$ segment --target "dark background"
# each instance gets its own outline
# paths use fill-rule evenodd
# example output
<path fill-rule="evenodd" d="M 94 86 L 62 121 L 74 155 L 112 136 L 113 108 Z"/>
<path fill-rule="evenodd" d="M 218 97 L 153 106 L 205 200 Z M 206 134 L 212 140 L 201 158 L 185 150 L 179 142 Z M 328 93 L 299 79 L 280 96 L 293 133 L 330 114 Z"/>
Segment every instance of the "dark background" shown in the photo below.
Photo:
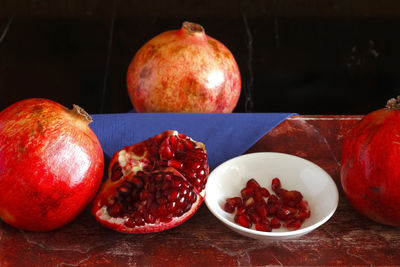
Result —
<path fill-rule="evenodd" d="M 71 1 L 32 0 L 28 1 L 0 1 L 0 110 L 23 98 L 44 97 L 57 101 L 70 108 L 73 103 L 83 106 L 89 113 L 105 113 L 126 112 L 132 109 L 126 90 L 125 77 L 128 65 L 137 50 L 152 37 L 167 30 L 179 29 L 183 21 L 197 22 L 204 26 L 206 33 L 225 44 L 235 56 L 242 75 L 242 93 L 237 107 L 234 112 L 296 112 L 302 114 L 363 114 L 384 106 L 387 99 L 400 93 L 400 68 L 398 63 L 400 56 L 400 1 L 354 0 L 316 0 L 302 1 L 298 0 L 186 1 L 166 1 L 158 0 L 136 1 L 99 1 L 93 0 Z"/>

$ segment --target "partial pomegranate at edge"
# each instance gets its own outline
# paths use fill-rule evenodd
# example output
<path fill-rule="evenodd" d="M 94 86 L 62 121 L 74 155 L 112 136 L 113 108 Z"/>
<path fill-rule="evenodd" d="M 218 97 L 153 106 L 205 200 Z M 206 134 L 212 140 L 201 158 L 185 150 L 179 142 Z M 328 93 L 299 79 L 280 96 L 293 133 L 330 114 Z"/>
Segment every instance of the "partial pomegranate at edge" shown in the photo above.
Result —
<path fill-rule="evenodd" d="M 167 31 L 154 37 L 139 49 L 130 63 L 127 73 L 127 82 L 128 92 L 132 103 L 137 112 L 204 112 L 229 113 L 233 111 L 238 101 L 241 90 L 241 78 L 238 66 L 230 50 L 219 41 L 207 35 L 201 25 L 189 22 L 184 22 L 180 30 Z"/>
<path fill-rule="evenodd" d="M 346 136 L 343 146 L 341 168 L 341 183 L 347 198 L 356 210 L 367 217 L 379 223 L 396 226 L 400 226 L 400 112 L 400 96 L 395 99 L 389 100 L 386 107 L 367 114 L 358 125 L 351 130 Z"/>
<path fill-rule="evenodd" d="M 89 203 L 95 195 L 100 185 L 103 174 L 104 164 L 103 151 L 97 138 L 88 125 L 91 121 L 90 117 L 84 110 L 77 106 L 70 110 L 55 102 L 45 99 L 26 99 L 12 105 L 0 112 L 0 217 L 6 223 L 24 230 L 37 231 L 46 231 L 58 228 L 73 220 Z"/>
<path fill-rule="evenodd" d="M 136 144 L 125 147 L 113 155 L 109 166 L 108 177 L 98 194 L 93 204 L 92 212 L 97 220 L 106 227 L 125 233 L 142 233 L 162 231 L 178 225 L 182 223 L 193 215 L 203 201 L 205 185 L 208 179 L 209 169 L 205 147 L 201 142 L 197 142 L 183 134 L 170 130 Z"/>

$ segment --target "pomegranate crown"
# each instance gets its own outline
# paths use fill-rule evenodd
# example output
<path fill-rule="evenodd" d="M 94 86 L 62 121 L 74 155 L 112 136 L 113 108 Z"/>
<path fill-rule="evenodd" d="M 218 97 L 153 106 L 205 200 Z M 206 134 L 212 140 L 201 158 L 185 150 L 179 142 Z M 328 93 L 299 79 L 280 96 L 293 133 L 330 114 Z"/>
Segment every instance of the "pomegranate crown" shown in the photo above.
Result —
<path fill-rule="evenodd" d="M 398 98 L 392 98 L 387 101 L 386 108 L 393 109 L 400 109 L 400 95 L 398 96 L 396 97 Z"/>

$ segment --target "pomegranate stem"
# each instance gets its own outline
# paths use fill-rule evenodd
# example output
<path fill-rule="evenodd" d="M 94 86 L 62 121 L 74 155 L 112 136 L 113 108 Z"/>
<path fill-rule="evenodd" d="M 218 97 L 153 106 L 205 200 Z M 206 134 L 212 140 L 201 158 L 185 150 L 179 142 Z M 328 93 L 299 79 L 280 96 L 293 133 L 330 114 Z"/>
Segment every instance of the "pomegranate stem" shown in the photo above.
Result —
<path fill-rule="evenodd" d="M 387 103 L 386 108 L 393 109 L 400 109 L 400 96 L 397 96 L 397 98 L 392 98 L 387 101 Z"/>
<path fill-rule="evenodd" d="M 205 31 L 203 27 L 199 24 L 191 22 L 185 21 L 187 22 L 183 22 L 182 28 L 186 30 L 189 34 L 201 33 L 205 33 Z"/>
<path fill-rule="evenodd" d="M 93 121 L 91 117 L 84 109 L 79 106 L 75 104 L 73 104 L 73 106 L 72 113 L 79 118 L 85 121 L 89 124 L 89 123 L 93 122 Z"/>

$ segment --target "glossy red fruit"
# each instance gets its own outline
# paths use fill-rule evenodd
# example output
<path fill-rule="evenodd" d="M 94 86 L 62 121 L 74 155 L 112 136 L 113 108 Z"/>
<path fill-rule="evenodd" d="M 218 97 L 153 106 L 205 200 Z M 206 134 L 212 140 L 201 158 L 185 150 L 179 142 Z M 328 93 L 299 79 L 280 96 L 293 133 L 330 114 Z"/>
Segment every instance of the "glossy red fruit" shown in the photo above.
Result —
<path fill-rule="evenodd" d="M 220 42 L 206 35 L 203 26 L 185 21 L 181 29 L 168 31 L 156 36 L 139 49 L 130 63 L 127 73 L 127 83 L 128 91 L 131 101 L 137 112 L 208 112 L 229 113 L 233 111 L 239 98 L 241 90 L 241 78 L 237 64 L 231 52 Z"/>
<path fill-rule="evenodd" d="M 128 233 L 144 233 L 162 231 L 178 225 L 190 218 L 203 202 L 205 192 L 204 189 L 208 178 L 209 168 L 204 144 L 195 141 L 189 137 L 176 131 L 166 131 L 158 135 L 136 144 L 124 148 L 113 155 L 109 167 L 108 180 L 104 183 L 95 200 L 92 208 L 92 212 L 97 220 L 103 225 L 117 231 Z"/>
<path fill-rule="evenodd" d="M 0 112 L 0 216 L 2 220 L 9 224 L 24 230 L 39 231 L 45 231 L 59 228 L 74 219 L 87 205 L 95 195 L 100 185 L 103 173 L 104 163 L 102 148 L 97 138 L 88 125 L 91 121 L 90 117 L 84 110 L 77 106 L 70 110 L 55 102 L 44 99 L 27 99 L 14 104 Z"/>
<path fill-rule="evenodd" d="M 341 168 L 341 183 L 347 198 L 350 202 L 360 213 L 377 222 L 384 224 L 398 226 L 400 225 L 400 116 L 400 97 L 389 100 L 386 108 L 380 109 L 366 115 L 359 124 L 350 131 L 345 138 L 343 146 Z"/>

